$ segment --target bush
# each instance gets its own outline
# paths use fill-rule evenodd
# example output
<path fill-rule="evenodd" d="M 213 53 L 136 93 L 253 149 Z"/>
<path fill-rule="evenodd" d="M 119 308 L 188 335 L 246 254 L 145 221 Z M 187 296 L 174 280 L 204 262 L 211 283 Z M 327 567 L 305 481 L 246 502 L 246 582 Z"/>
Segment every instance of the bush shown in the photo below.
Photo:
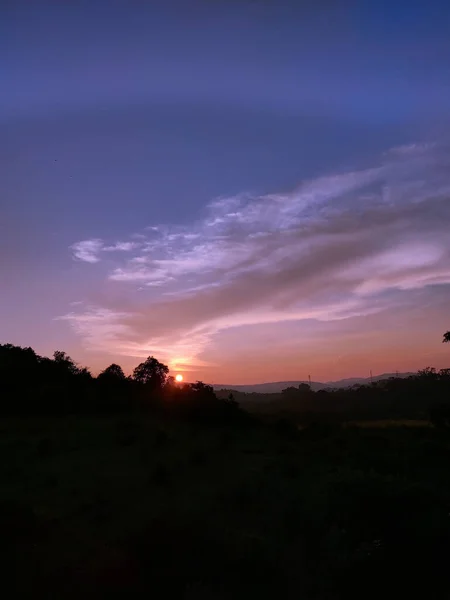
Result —
<path fill-rule="evenodd" d="M 430 420 L 435 427 L 441 428 L 450 426 L 450 403 L 439 403 L 431 406 L 429 410 L 429 416 Z"/>

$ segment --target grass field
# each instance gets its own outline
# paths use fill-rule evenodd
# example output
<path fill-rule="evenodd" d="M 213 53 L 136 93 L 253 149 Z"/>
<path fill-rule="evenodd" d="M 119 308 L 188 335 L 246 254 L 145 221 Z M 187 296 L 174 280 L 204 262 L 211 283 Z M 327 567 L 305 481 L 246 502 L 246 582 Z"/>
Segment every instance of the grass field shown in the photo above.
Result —
<path fill-rule="evenodd" d="M 4 419 L 1 423 L 0 472 L 1 481 L 0 520 L 4 570 L 21 596 L 40 594 L 57 598 L 122 595 L 227 598 L 247 597 L 250 591 L 265 597 L 336 598 L 376 595 L 389 584 L 391 590 L 431 592 L 433 598 L 448 597 L 445 557 L 450 547 L 450 435 L 425 424 L 395 423 L 344 427 L 310 427 L 298 432 L 295 427 L 255 426 L 239 429 L 190 425 L 138 417 L 84 418 L 80 417 Z"/>

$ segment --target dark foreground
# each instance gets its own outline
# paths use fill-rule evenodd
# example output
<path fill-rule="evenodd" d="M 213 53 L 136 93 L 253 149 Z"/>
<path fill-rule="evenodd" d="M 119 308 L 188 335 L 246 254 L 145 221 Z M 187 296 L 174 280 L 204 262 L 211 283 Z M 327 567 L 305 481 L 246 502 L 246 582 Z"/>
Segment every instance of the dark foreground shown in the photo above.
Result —
<path fill-rule="evenodd" d="M 163 422 L 147 417 L 112 417 L 8 418 L 1 421 L 0 475 L 1 479 L 0 518 L 4 597 L 76 598 L 80 597 L 279 598 L 331 599 L 423 594 L 434 599 L 450 597 L 448 562 L 450 543 L 450 433 L 429 426 L 355 427 L 311 426 L 299 432 L 292 426 L 249 425 L 237 428 Z"/>

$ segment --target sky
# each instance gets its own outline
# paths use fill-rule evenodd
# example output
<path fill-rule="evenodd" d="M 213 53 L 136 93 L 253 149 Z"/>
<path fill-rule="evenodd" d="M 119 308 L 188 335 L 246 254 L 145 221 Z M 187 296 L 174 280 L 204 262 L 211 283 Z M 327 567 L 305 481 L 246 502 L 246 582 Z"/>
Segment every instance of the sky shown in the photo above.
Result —
<path fill-rule="evenodd" d="M 59 2 L 3 0 L 0 11 L 0 342 L 32 347 L 43 356 L 62 349 L 95 374 L 115 361 L 129 371 L 150 354 L 191 380 L 230 384 L 302 379 L 322 381 L 387 372 L 449 367 L 450 355 L 441 335 L 450 328 L 450 4 L 446 1 L 257 1 L 97 1 Z"/>

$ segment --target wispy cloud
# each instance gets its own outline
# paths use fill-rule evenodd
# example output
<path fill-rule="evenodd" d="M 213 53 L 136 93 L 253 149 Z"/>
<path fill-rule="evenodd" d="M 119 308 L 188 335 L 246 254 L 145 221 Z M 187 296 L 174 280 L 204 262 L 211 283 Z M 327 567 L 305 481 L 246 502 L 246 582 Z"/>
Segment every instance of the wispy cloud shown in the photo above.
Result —
<path fill-rule="evenodd" d="M 158 353 L 174 364 L 208 364 L 206 348 L 214 335 L 227 328 L 263 323 L 311 319 L 330 321 L 373 313 L 386 307 L 385 299 L 389 293 L 389 302 L 401 302 L 404 291 L 450 283 L 450 154 L 447 148 L 433 144 L 415 144 L 386 152 L 377 165 L 367 169 L 329 175 L 302 183 L 290 193 L 255 196 L 247 194 L 214 200 L 198 221 L 186 226 L 153 226 L 125 241 L 106 246 L 100 239 L 82 241 L 71 247 L 76 259 L 97 263 L 102 252 L 124 251 L 133 253 L 127 260 L 115 260 L 108 275 L 109 285 L 119 282 L 128 285 L 127 310 L 124 301 L 107 301 L 104 305 L 64 316 L 92 347 L 135 356 Z"/>
<path fill-rule="evenodd" d="M 116 242 L 115 244 L 108 246 L 104 246 L 101 251 L 112 252 L 119 251 L 123 251 L 127 252 L 137 248 L 140 246 L 137 242 Z"/>
<path fill-rule="evenodd" d="M 107 352 L 111 351 L 111 347 L 117 344 L 123 344 L 132 333 L 128 326 L 122 323 L 123 319 L 133 316 L 129 313 L 116 311 L 110 309 L 87 306 L 82 313 L 77 313 L 71 312 L 63 316 L 57 318 L 57 320 L 66 320 L 72 325 L 76 333 L 83 337 L 88 347 L 93 350 Z"/>
<path fill-rule="evenodd" d="M 101 252 L 128 252 L 139 247 L 140 245 L 137 241 L 117 242 L 111 245 L 105 245 L 104 241 L 96 237 L 95 239 L 85 240 L 73 244 L 70 248 L 75 259 L 90 263 L 97 263 L 101 261 Z"/>
<path fill-rule="evenodd" d="M 89 240 L 84 240 L 76 243 L 71 246 L 74 258 L 86 262 L 91 263 L 95 263 L 99 262 L 99 254 L 102 248 L 103 244 L 102 240 L 98 239 L 93 239 Z"/>

